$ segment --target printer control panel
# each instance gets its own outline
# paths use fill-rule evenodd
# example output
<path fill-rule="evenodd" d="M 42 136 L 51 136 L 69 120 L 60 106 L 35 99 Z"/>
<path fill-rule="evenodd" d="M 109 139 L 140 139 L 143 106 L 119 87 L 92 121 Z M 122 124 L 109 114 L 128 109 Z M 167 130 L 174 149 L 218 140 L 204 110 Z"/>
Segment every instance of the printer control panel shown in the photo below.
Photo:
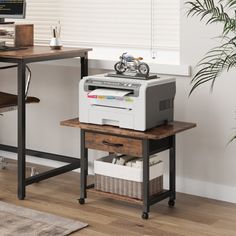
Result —
<path fill-rule="evenodd" d="M 118 88 L 125 89 L 123 88 L 128 89 L 136 89 L 140 88 L 141 84 L 137 83 L 133 83 L 121 82 L 99 80 L 88 79 L 86 82 L 86 85 L 89 85 L 103 87 Z"/>

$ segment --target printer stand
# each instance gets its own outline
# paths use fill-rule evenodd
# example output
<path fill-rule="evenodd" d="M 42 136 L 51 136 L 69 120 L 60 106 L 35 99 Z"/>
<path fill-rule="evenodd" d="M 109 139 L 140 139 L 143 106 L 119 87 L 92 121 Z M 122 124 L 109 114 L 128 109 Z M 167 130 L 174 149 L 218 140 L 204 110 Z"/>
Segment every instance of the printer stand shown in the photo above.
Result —
<path fill-rule="evenodd" d="M 87 190 L 102 194 L 102 195 L 125 201 L 142 204 L 143 208 L 142 218 L 147 220 L 149 216 L 150 206 L 167 198 L 169 198 L 168 206 L 172 207 L 175 205 L 176 193 L 176 171 L 175 134 L 195 127 L 197 124 L 175 121 L 171 123 L 151 129 L 145 132 L 133 131 L 135 130 L 122 129 L 111 126 L 87 124 L 85 123 L 80 123 L 78 118 L 70 120 L 62 121 L 61 125 L 79 128 L 81 129 L 81 167 L 80 190 L 80 196 L 79 203 L 84 204 L 87 197 Z M 139 200 L 114 194 L 93 190 L 94 185 L 87 185 L 88 165 L 88 149 L 92 149 L 104 151 L 111 153 L 117 153 L 135 156 L 139 157 L 143 157 L 143 199 Z M 169 149 L 169 189 L 157 195 L 149 197 L 149 156 L 163 151 Z"/>

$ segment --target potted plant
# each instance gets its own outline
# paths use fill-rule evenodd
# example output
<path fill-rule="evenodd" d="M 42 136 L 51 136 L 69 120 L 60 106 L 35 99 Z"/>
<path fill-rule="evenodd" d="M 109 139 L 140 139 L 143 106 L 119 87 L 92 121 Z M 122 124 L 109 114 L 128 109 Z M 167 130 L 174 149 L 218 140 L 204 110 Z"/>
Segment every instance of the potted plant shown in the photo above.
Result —
<path fill-rule="evenodd" d="M 219 37 L 220 44 L 216 47 L 209 50 L 205 57 L 199 62 L 197 66 L 198 70 L 191 81 L 192 85 L 191 89 L 190 94 L 198 87 L 203 84 L 207 82 L 211 82 L 211 89 L 212 89 L 216 80 L 220 75 L 223 71 L 227 71 L 232 68 L 236 67 L 236 0 L 197 0 L 185 2 L 191 8 L 187 11 L 188 16 L 199 16 L 201 20 L 206 19 L 206 24 L 222 23 L 223 28 L 220 36 Z"/>
<path fill-rule="evenodd" d="M 222 72 L 227 71 L 231 69 L 236 67 L 236 0 L 196 0 L 192 1 L 187 1 L 186 4 L 189 8 L 187 14 L 189 16 L 198 16 L 201 20 L 205 20 L 207 25 L 208 24 L 222 23 L 222 29 L 221 33 L 219 37 L 219 45 L 209 50 L 202 60 L 198 63 L 197 67 L 197 71 L 191 81 L 192 86 L 189 95 L 191 95 L 194 90 L 200 86 L 208 82 L 211 82 L 211 90 L 213 89 L 216 79 L 220 76 Z M 236 139 L 236 134 L 231 140 Z"/>

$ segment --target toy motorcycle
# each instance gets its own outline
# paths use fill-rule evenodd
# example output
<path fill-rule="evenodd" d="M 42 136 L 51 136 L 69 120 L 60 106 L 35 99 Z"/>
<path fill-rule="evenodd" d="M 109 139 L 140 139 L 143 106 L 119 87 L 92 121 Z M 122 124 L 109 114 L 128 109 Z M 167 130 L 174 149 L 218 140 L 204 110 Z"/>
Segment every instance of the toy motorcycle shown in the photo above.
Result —
<path fill-rule="evenodd" d="M 131 55 L 129 55 L 126 53 L 128 52 L 124 53 L 120 56 L 120 61 L 117 62 L 114 66 L 114 68 L 118 74 L 122 74 L 123 73 L 127 70 L 131 71 L 132 72 L 136 71 L 137 72 L 143 76 L 147 76 L 149 73 L 150 69 L 148 65 L 149 64 L 147 64 L 143 62 L 139 62 L 144 59 L 141 57 L 136 58 Z"/>

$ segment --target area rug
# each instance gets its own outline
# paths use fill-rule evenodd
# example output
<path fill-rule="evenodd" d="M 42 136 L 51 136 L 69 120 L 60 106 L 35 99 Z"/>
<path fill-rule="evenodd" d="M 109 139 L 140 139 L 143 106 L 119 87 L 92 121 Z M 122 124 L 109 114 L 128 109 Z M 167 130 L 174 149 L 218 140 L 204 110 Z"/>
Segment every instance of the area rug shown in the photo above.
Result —
<path fill-rule="evenodd" d="M 68 235 L 87 226 L 87 224 L 81 222 L 58 216 L 26 208 L 13 205 L 8 203 L 0 202 L 0 236 L 63 236 Z"/>

